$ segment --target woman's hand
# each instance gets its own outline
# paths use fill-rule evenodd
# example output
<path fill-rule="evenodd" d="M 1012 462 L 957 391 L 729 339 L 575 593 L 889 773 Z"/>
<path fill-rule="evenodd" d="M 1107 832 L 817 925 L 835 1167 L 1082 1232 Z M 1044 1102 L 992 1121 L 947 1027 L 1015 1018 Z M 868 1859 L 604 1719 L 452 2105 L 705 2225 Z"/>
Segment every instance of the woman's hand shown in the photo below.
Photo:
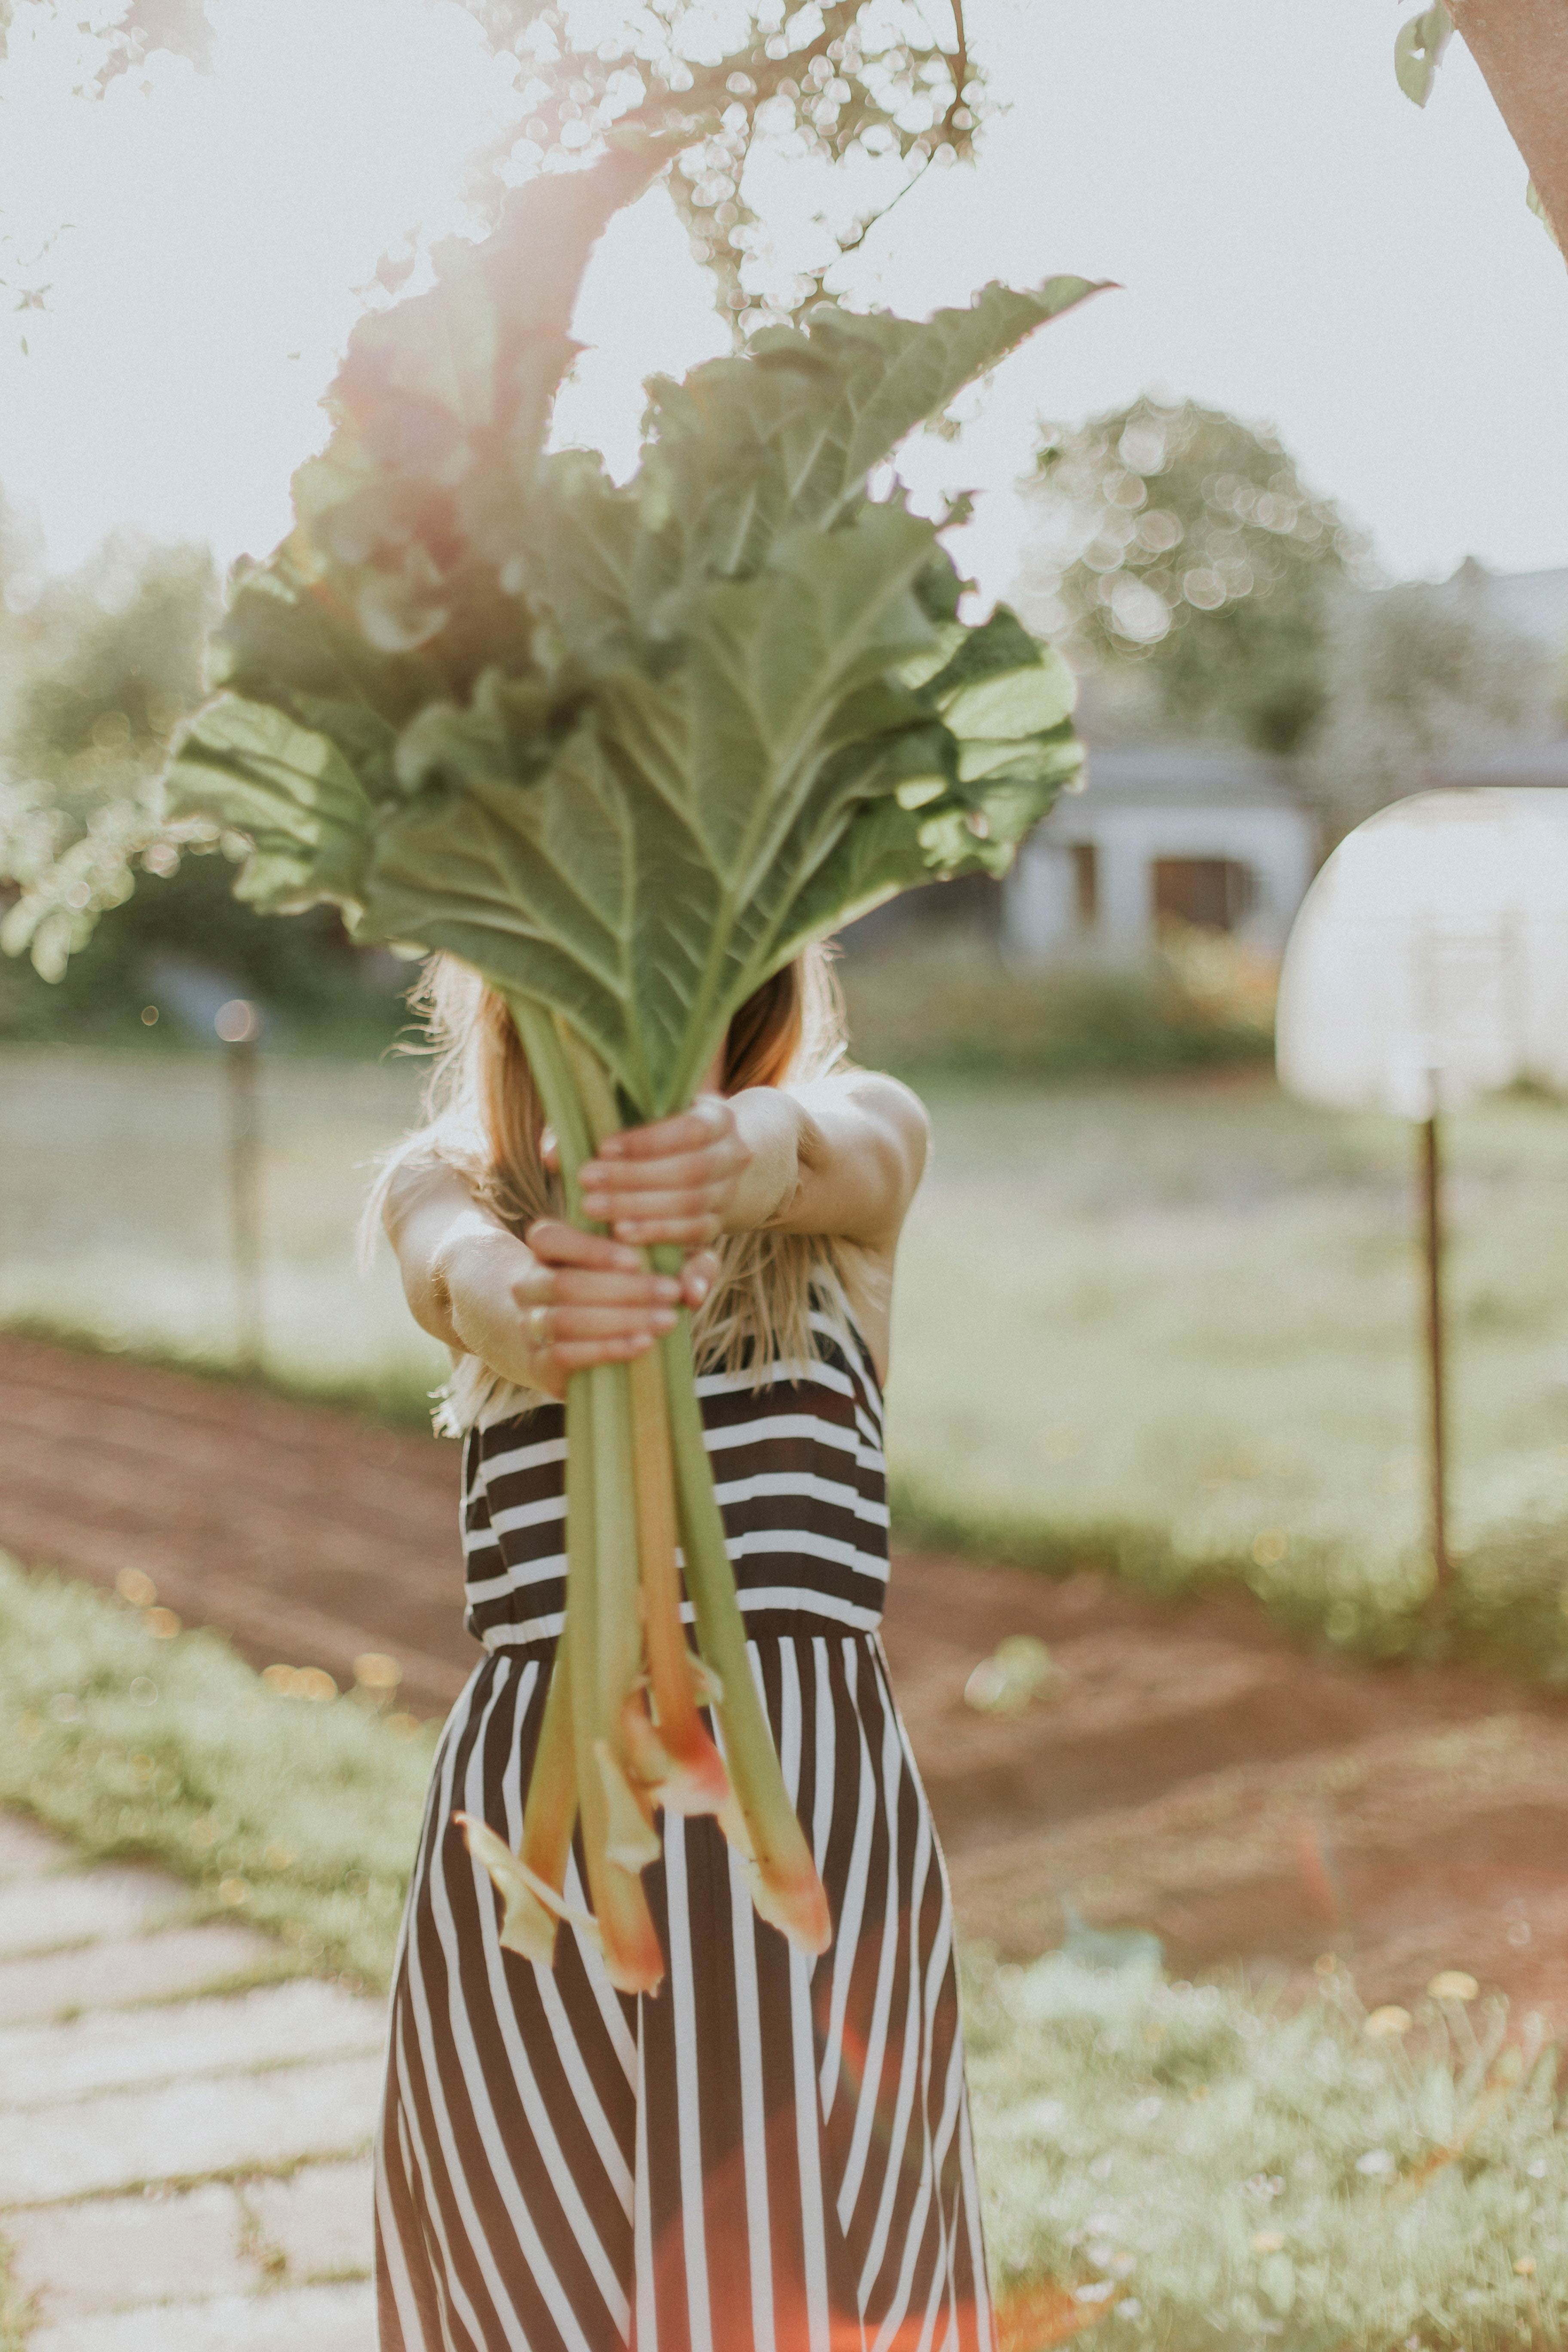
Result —
<path fill-rule="evenodd" d="M 689 1112 L 653 1124 L 624 1129 L 606 1137 L 595 1159 L 584 1164 L 580 1175 L 584 1211 L 593 1221 L 607 1225 L 616 1242 L 642 1246 L 674 1244 L 690 1248 L 707 1246 L 735 1223 L 756 1154 L 743 1134 L 731 1101 L 718 1096 L 700 1096 Z"/>
<path fill-rule="evenodd" d="M 505 1379 L 560 1397 L 573 1373 L 595 1364 L 631 1360 L 673 1327 L 680 1306 L 695 1308 L 709 1293 L 718 1268 L 708 1252 L 689 1255 L 679 1278 L 647 1272 L 637 1251 L 607 1236 L 585 1234 L 559 1220 L 545 1219 L 529 1228 L 524 1247 L 507 1234 L 472 1236 L 448 1252 L 442 1272 L 451 1322 L 460 1343 Z"/>

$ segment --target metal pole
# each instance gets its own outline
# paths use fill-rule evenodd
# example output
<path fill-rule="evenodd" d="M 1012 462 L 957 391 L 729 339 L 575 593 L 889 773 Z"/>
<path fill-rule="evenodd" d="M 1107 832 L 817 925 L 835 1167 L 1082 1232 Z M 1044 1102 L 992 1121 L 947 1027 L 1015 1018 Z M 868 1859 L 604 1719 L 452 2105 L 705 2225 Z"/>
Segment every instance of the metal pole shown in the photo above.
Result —
<path fill-rule="evenodd" d="M 228 1159 L 231 1233 L 236 1291 L 237 1355 L 242 1369 L 256 1370 L 264 1352 L 260 1274 L 259 1168 L 257 1034 L 253 1029 L 225 1040 L 229 1114 Z"/>
<path fill-rule="evenodd" d="M 1447 1546 L 1445 1346 L 1442 1281 L 1444 1237 L 1441 1207 L 1440 1139 L 1434 1092 L 1434 1109 L 1419 1129 L 1426 1286 L 1426 1313 L 1429 1383 L 1429 1476 L 1430 1538 L 1437 1585 L 1446 1585 L 1451 1573 Z"/>

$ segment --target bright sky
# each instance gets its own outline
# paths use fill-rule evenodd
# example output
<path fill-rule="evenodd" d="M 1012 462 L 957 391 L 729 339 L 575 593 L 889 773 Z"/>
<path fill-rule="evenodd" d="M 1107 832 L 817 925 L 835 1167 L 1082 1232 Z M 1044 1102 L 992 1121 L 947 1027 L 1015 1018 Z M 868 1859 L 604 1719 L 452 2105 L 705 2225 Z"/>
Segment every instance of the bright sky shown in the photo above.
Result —
<path fill-rule="evenodd" d="M 1022 522 L 1012 484 L 1028 462 L 1036 418 L 1080 415 L 1156 386 L 1273 421 L 1310 477 L 1370 529 L 1391 571 L 1443 573 L 1470 551 L 1500 570 L 1568 563 L 1568 281 L 1523 199 L 1524 171 L 1477 74 L 1456 42 L 1425 115 L 1398 95 L 1390 59 L 1401 7 L 1383 0 L 970 0 L 973 37 L 1004 105 L 974 170 L 931 173 L 856 260 L 848 292 L 919 314 L 998 275 L 1024 283 L 1063 269 L 1114 278 L 1124 288 L 1048 329 L 1000 372 L 958 444 L 925 443 L 911 463 L 924 483 L 984 491 L 963 554 L 992 593 L 1008 585 Z M 504 119 L 508 85 L 455 0 L 214 0 L 218 69 L 210 79 L 165 56 L 94 103 L 70 95 L 77 8 L 18 10 L 0 121 L 1 274 L 16 285 L 51 284 L 47 310 L 0 316 L 0 484 L 40 513 L 53 565 L 74 565 L 116 524 L 263 553 L 286 528 L 288 475 L 324 429 L 317 406 L 377 257 L 417 223 L 432 235 L 460 225 L 463 160 Z M 563 423 L 627 465 L 642 375 L 723 348 L 703 279 L 658 191 L 614 228 L 595 262 L 577 325 L 591 344 Z M 776 183 L 781 207 L 816 201 L 813 175 L 796 164 Z M 26 265 L 49 226 L 71 223 L 36 268 Z"/>

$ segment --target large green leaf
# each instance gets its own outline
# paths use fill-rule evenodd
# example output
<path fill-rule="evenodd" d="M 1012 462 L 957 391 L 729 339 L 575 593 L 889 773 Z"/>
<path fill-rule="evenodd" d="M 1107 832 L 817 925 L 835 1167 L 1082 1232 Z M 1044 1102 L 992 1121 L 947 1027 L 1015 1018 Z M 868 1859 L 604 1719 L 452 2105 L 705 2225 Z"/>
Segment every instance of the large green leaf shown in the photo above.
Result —
<path fill-rule="evenodd" d="M 994 366 L 1028 335 L 1099 289 L 1089 280 L 1058 276 L 1030 293 L 990 284 L 967 307 L 940 311 L 923 324 L 880 312 L 856 315 L 825 305 L 812 315 L 805 331 L 781 328 L 758 334 L 745 356 L 717 360 L 697 369 L 680 385 L 658 378 L 650 386 L 651 446 L 642 491 L 653 521 L 667 522 L 680 536 L 687 565 L 742 574 L 762 561 L 773 533 L 791 521 L 830 527 L 863 491 L 867 478 L 919 423 L 943 411 L 962 388 Z"/>
<path fill-rule="evenodd" d="M 238 887 L 269 908 L 335 898 L 358 938 L 453 951 L 510 992 L 557 1009 L 593 1044 L 636 1113 L 651 1117 L 687 1098 L 743 998 L 802 943 L 897 889 L 967 870 L 998 872 L 1077 763 L 1068 673 L 1004 607 L 973 625 L 937 522 L 909 513 L 899 488 L 871 499 L 867 479 L 913 426 L 1091 288 L 1065 278 L 1024 294 L 998 286 L 925 323 L 824 310 L 651 394 L 648 443 L 635 479 L 617 486 L 591 453 L 542 454 L 578 276 L 597 229 L 657 162 L 644 147 L 519 191 L 491 240 L 441 249 L 431 290 L 360 326 L 330 400 L 333 437 L 295 480 L 296 530 L 272 558 L 237 580 L 214 660 L 221 694 L 184 734 L 168 774 L 174 803 L 216 815 L 255 844 Z"/>
<path fill-rule="evenodd" d="M 584 1032 L 645 1117 L 684 1099 L 715 1048 L 734 1005 L 774 963 L 803 863 L 842 832 L 889 741 L 931 733 L 922 702 L 891 675 L 932 635 L 911 586 L 931 555 L 929 528 L 893 507 L 879 507 L 842 532 L 786 534 L 767 571 L 746 583 L 709 583 L 690 603 L 680 663 L 660 678 L 632 664 L 603 675 L 574 733 L 534 782 L 521 782 L 505 689 L 489 681 L 473 711 L 428 712 L 416 735 L 418 794 L 401 819 L 382 828 L 368 877 L 361 935 L 446 946 L 504 983 L 557 1005 Z"/>
<path fill-rule="evenodd" d="M 347 761 L 330 739 L 298 726 L 275 708 L 226 695 L 208 704 L 184 730 L 165 783 L 172 815 L 208 814 L 247 836 L 253 845 L 236 889 L 238 895 L 269 912 L 297 911 L 327 898 L 352 909 L 359 901 L 371 847 L 373 809 Z"/>

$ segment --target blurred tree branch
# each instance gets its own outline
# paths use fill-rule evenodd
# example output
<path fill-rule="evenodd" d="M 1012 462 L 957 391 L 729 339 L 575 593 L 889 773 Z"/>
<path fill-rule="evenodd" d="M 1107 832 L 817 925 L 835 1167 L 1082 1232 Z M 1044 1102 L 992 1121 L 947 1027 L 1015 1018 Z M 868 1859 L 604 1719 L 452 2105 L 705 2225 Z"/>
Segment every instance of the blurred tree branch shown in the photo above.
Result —
<path fill-rule="evenodd" d="M 668 185 L 697 256 L 717 279 L 720 303 L 737 321 L 746 313 L 792 317 L 819 295 L 836 261 L 854 250 L 933 162 L 969 156 L 982 89 L 970 55 L 963 0 L 946 0 L 953 24 L 951 47 L 936 37 L 917 0 L 831 0 L 790 9 L 783 0 L 744 9 L 745 35 L 719 58 L 694 56 L 685 37 L 702 20 L 690 0 L 652 0 L 627 11 L 622 37 L 591 50 L 572 46 L 569 6 L 555 0 L 463 0 L 497 52 L 517 58 L 526 117 L 520 131 L 509 131 L 480 161 L 491 188 L 556 152 L 579 150 L 613 127 L 636 127 L 688 140 Z M 899 185 L 834 238 L 835 251 L 821 266 L 797 273 L 788 293 L 768 299 L 743 279 L 744 265 L 764 242 L 762 224 L 743 188 L 747 163 L 759 144 L 839 163 L 855 154 L 901 164 Z"/>
<path fill-rule="evenodd" d="M 982 83 L 971 56 L 963 0 L 938 0 L 951 18 L 951 39 L 938 37 L 920 0 L 768 0 L 735 9 L 727 53 L 704 55 L 698 47 L 714 12 L 696 0 L 628 0 L 618 34 L 590 48 L 573 42 L 571 0 L 457 0 L 477 21 L 492 49 L 517 61 L 521 119 L 477 159 L 473 194 L 481 212 L 496 205 L 503 186 L 552 158 L 579 152 L 618 126 L 674 135 L 685 144 L 668 185 L 698 257 L 715 277 L 720 305 L 734 321 L 794 315 L 821 294 L 833 266 L 859 245 L 933 163 L 970 156 Z M 766 245 L 763 225 L 743 189 L 747 164 L 757 146 L 840 163 L 854 156 L 900 166 L 896 185 L 831 238 L 833 253 L 781 290 L 745 284 L 744 268 Z M 115 0 L 105 15 L 79 27 L 105 46 L 83 93 L 97 96 L 160 51 L 181 55 L 204 72 L 212 70 L 214 33 L 205 0 Z M 59 0 L 0 0 L 0 58 L 22 8 L 55 9 Z M 388 278 L 414 265 L 387 259 L 376 274 L 391 292 Z"/>
<path fill-rule="evenodd" d="M 131 0 L 107 29 L 109 51 L 90 87 L 94 95 L 100 95 L 112 80 L 143 64 L 152 54 L 160 50 L 187 58 L 201 73 L 213 71 L 214 32 L 205 12 L 205 0 Z"/>
<path fill-rule="evenodd" d="M 1453 19 L 1480 70 L 1529 170 L 1539 205 L 1559 247 L 1568 253 L 1568 8 L 1562 0 L 1451 0 Z"/>

